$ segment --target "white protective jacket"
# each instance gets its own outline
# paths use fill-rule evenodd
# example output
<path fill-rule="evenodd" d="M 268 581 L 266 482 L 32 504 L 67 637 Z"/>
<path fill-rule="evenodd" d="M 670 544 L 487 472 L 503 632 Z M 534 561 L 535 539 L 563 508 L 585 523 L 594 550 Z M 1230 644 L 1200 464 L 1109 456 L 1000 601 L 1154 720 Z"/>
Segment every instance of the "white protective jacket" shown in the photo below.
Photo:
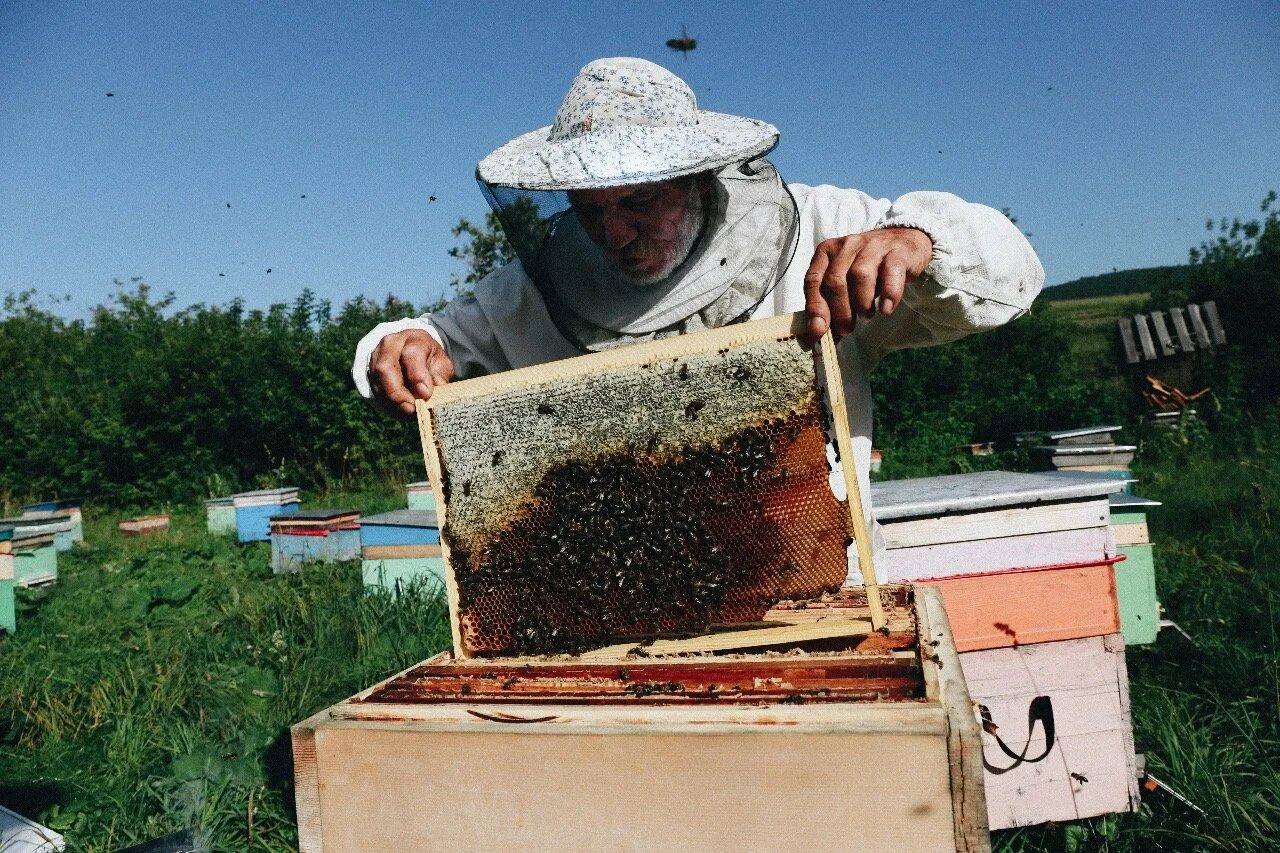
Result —
<path fill-rule="evenodd" d="M 775 288 L 753 314 L 752 320 L 805 309 L 804 280 L 814 249 L 822 240 L 887 227 L 915 227 L 928 233 L 934 244 L 933 259 L 923 276 L 907 286 L 902 303 L 893 315 L 856 320 L 855 331 L 841 340 L 838 347 L 857 471 L 864 496 L 869 494 L 869 460 L 872 443 L 872 404 L 868 373 L 891 350 L 945 343 L 978 331 L 994 328 L 1025 313 L 1044 284 L 1044 271 L 1033 249 L 1018 228 L 999 211 L 940 192 L 913 192 L 893 201 L 876 199 L 858 190 L 789 184 L 799 212 L 799 244 L 792 261 Z M 474 297 L 455 300 L 444 308 L 451 334 L 444 336 L 432 323 L 431 315 L 380 324 L 359 342 L 351 375 L 360 394 L 368 400 L 373 397 L 368 374 L 370 355 L 384 336 L 409 329 L 425 329 L 444 346 L 460 379 L 548 362 L 580 354 L 555 327 L 536 288 L 517 262 L 492 272 L 476 286 Z"/>

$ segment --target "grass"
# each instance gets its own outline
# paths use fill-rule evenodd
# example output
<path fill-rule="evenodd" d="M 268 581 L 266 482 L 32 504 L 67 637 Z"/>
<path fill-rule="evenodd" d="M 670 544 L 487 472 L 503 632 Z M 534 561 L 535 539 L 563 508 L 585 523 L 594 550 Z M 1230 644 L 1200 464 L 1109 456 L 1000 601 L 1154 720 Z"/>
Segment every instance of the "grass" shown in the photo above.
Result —
<path fill-rule="evenodd" d="M 1149 299 L 1147 292 L 1059 301 L 1047 303 L 1048 309 L 1071 321 L 1078 328 L 1071 347 L 1073 360 L 1095 377 L 1115 377 L 1117 361 L 1119 357 L 1116 320 L 1122 317 L 1135 315 L 1143 310 Z"/>
<path fill-rule="evenodd" d="M 202 515 L 180 511 L 167 538 L 123 539 L 113 530 L 114 518 L 89 518 L 86 532 L 91 546 L 61 556 L 58 585 L 21 594 L 20 632 L 0 643 L 0 799 L 68 835 L 73 850 L 107 851 L 191 826 L 211 849 L 280 851 L 297 849 L 287 726 L 448 645 L 448 622 L 442 601 L 429 590 L 411 590 L 401 598 L 365 594 L 353 565 L 318 566 L 296 575 L 272 576 L 266 543 L 243 544 L 204 533 Z"/>

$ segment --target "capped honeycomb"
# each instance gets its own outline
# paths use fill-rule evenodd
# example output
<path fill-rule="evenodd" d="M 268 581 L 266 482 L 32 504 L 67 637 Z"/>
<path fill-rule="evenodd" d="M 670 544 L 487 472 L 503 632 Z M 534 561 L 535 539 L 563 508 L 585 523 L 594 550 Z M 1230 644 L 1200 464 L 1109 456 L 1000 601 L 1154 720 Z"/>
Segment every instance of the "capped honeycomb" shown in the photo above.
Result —
<path fill-rule="evenodd" d="M 832 493 L 824 411 L 813 356 L 790 337 L 749 340 L 705 351 L 690 350 L 695 334 L 681 339 L 681 353 L 626 363 L 625 351 L 562 362 L 548 375 L 533 368 L 496 377 L 451 384 L 425 410 L 424 435 L 438 459 L 445 506 L 441 531 L 451 578 L 457 652 L 464 656 L 572 653 L 629 638 L 703 631 L 714 625 L 756 622 L 779 600 L 810 598 L 841 587 L 848 571 L 849 509 Z"/>

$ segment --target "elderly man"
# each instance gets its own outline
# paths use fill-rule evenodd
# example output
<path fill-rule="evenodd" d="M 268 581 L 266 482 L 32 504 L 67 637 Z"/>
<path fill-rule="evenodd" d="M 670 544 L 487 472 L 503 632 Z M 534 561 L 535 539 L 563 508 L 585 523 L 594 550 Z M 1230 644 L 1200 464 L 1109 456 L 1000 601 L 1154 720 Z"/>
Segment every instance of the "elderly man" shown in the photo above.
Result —
<path fill-rule="evenodd" d="M 618 58 L 592 61 L 576 77 L 552 125 L 523 135 L 485 157 L 476 169 L 482 188 L 516 247 L 521 260 L 493 272 L 477 285 L 474 294 L 428 316 L 381 324 L 359 343 L 352 376 L 363 397 L 379 397 L 407 414 L 439 384 L 635 342 L 805 309 L 813 338 L 831 328 L 837 335 L 858 472 L 865 488 L 871 442 L 871 400 L 867 375 L 888 350 L 946 342 L 1005 322 L 1025 312 L 1043 285 L 1044 271 L 1024 236 L 998 211 L 937 192 L 913 192 L 892 202 L 849 189 L 783 183 L 764 156 L 777 144 L 778 130 L 763 121 L 699 110 L 691 89 L 675 75 L 645 60 Z"/>

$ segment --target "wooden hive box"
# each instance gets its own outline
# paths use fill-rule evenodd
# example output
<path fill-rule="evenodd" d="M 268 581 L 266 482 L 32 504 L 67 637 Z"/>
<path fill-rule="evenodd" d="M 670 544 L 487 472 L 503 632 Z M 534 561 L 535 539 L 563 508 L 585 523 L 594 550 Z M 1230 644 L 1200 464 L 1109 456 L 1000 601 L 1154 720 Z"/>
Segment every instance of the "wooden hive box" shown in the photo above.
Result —
<path fill-rule="evenodd" d="M 1152 507 L 1159 506 L 1161 502 L 1130 495 L 1111 495 L 1110 521 L 1118 552 L 1126 558 L 1116 566 L 1116 581 L 1122 631 L 1126 645 L 1148 644 L 1155 642 L 1159 630 L 1160 612 L 1154 567 L 1154 556 L 1147 525 L 1146 511 Z"/>
<path fill-rule="evenodd" d="M 12 528 L 0 527 L 0 630 L 13 634 L 16 629 L 15 584 L 15 562 L 12 550 Z"/>
<path fill-rule="evenodd" d="M 270 520 L 272 516 L 287 514 L 298 511 L 300 507 L 298 492 L 296 486 L 237 493 L 231 497 L 235 509 L 237 538 L 239 542 L 266 541 L 270 540 Z"/>
<path fill-rule="evenodd" d="M 430 482 L 426 481 L 413 482 L 406 485 L 407 508 L 414 510 L 425 510 L 434 511 L 436 507 L 436 499 Z"/>
<path fill-rule="evenodd" d="M 84 541 L 83 530 L 83 519 L 80 499 L 64 498 L 27 505 L 22 507 L 22 518 L 42 518 L 60 515 L 69 516 L 72 522 L 71 538 L 73 542 L 79 543 Z"/>
<path fill-rule="evenodd" d="M 878 483 L 872 488 L 873 504 L 887 545 L 879 563 L 891 581 L 927 582 L 940 588 L 946 601 L 956 647 L 964 651 L 1109 634 L 1120 629 L 1113 566 L 1117 558 L 1110 528 L 1108 494 L 1121 489 L 1121 482 L 1105 478 L 1065 478 L 1049 475 L 994 471 Z"/>
<path fill-rule="evenodd" d="M 307 563 L 331 563 L 360 559 L 360 540 L 359 513 L 353 510 L 341 509 L 314 509 L 274 515 L 269 519 L 272 569 L 277 574 L 301 570 Z"/>
<path fill-rule="evenodd" d="M 117 527 L 122 534 L 128 537 L 138 537 L 160 535 L 167 533 L 170 527 L 171 517 L 167 513 L 128 518 L 119 521 Z"/>
<path fill-rule="evenodd" d="M 887 632 L 812 651 L 632 658 L 459 659 L 445 652 L 292 727 L 300 848 L 307 853 L 356 850 L 737 850 L 746 849 L 980 851 L 989 849 L 977 724 L 937 593 L 924 587 L 887 589 Z M 843 592 L 842 613 L 869 617 L 865 594 Z M 807 607 L 790 611 L 803 624 L 823 624 Z M 788 611 L 773 611 L 771 621 L 784 623 Z"/>
<path fill-rule="evenodd" d="M 1139 802 L 1123 637 L 1112 635 L 963 653 L 959 656 L 968 687 L 984 718 L 983 753 L 988 819 L 992 830 L 1135 811 Z"/>
<path fill-rule="evenodd" d="M 835 461 L 852 458 L 833 342 L 821 340 L 821 363 L 795 339 L 798 315 L 692 334 L 440 388 L 418 411 L 429 474 L 435 487 L 455 648 L 323 712 L 293 729 L 298 812 L 302 850 L 393 849 L 840 849 L 985 850 L 989 846 L 976 750 L 977 727 L 937 592 L 877 588 L 858 482 Z M 840 589 L 849 574 L 851 546 L 864 588 Z"/>
<path fill-rule="evenodd" d="M 366 589 L 386 589 L 399 593 L 413 583 L 424 583 L 438 589 L 444 589 L 444 571 L 437 517 L 433 509 L 408 509 L 364 517 L 361 524 L 362 579 Z"/>
<path fill-rule="evenodd" d="M 206 515 L 206 524 L 208 533 L 215 535 L 231 534 L 236 532 L 236 512 L 232 497 L 225 497 L 209 499 L 205 501 Z"/>
<path fill-rule="evenodd" d="M 13 562 L 13 577 L 16 587 L 28 587 L 57 581 L 57 554 L 54 529 L 57 526 L 11 520 L 6 523 L 11 537 L 7 545 L 11 551 Z"/>

